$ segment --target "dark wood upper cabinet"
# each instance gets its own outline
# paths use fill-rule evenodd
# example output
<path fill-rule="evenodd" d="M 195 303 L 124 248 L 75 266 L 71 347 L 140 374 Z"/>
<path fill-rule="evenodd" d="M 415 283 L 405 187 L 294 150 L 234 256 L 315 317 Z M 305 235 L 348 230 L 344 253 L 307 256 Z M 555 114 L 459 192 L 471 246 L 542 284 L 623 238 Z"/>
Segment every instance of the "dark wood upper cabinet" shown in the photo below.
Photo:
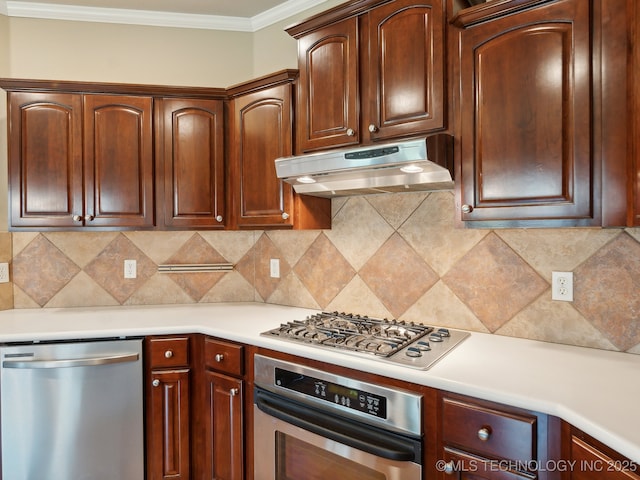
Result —
<path fill-rule="evenodd" d="M 298 149 L 302 152 L 336 146 L 358 144 L 360 140 L 359 115 L 359 88 L 358 73 L 359 69 L 358 34 L 358 18 L 350 18 L 303 36 L 298 42 L 300 72 L 297 132 Z"/>
<path fill-rule="evenodd" d="M 399 0 L 392 2 L 378 1 L 350 1 L 286 30 L 298 40 L 298 59 L 300 78 L 298 92 L 297 151 L 301 152 L 371 142 L 394 137 L 422 134 L 445 127 L 445 80 L 444 9 L 442 0 Z"/>
<path fill-rule="evenodd" d="M 290 185 L 277 178 L 274 163 L 276 158 L 293 154 L 293 115 L 292 106 L 293 84 L 298 71 L 284 71 L 230 89 L 231 98 L 229 105 L 229 170 L 232 224 L 238 228 L 330 228 L 330 200 L 296 195 Z"/>
<path fill-rule="evenodd" d="M 459 28 L 453 30 L 452 60 L 459 75 L 459 88 L 453 89 L 459 115 L 454 123 L 457 134 L 456 159 L 457 206 L 460 220 L 488 226 L 622 226 L 626 221 L 627 110 L 627 73 L 626 0 L 609 2 L 570 0 L 544 1 L 537 0 L 513 1 L 497 0 L 463 10 L 451 22 Z"/>
<path fill-rule="evenodd" d="M 369 49 L 368 64 L 362 71 L 363 85 L 363 126 L 366 131 L 366 139 L 375 140 L 437 130 L 445 127 L 445 65 L 444 16 L 442 2 L 437 0 L 422 1 L 408 0 L 397 0 L 373 9 L 362 17 L 363 34 Z"/>
<path fill-rule="evenodd" d="M 37 227 L 47 225 L 58 227 L 72 228 L 79 224 L 73 217 L 83 215 L 82 164 L 82 96 L 73 94 L 51 93 L 13 92 L 8 97 L 10 129 L 9 138 L 9 175 L 10 227 Z"/>
<path fill-rule="evenodd" d="M 10 227 L 70 229 L 102 227 L 107 228 L 142 228 L 154 226 L 153 204 L 152 97 L 118 95 L 88 95 L 52 92 L 10 92 L 8 98 L 9 115 L 11 119 L 9 136 L 10 196 Z"/>
<path fill-rule="evenodd" d="M 590 225 L 595 215 L 593 200 L 594 180 L 591 86 L 592 82 L 590 13 L 589 2 L 578 0 L 562 0 L 468 27 L 459 32 L 460 51 L 460 150 L 459 201 L 463 220 L 501 220 L 570 219 Z"/>
<path fill-rule="evenodd" d="M 84 95 L 84 174 L 85 196 L 84 225 L 100 227 L 152 227 L 154 223 L 152 98 L 111 95 Z"/>
<path fill-rule="evenodd" d="M 156 153 L 158 204 L 158 223 L 170 228 L 224 228 L 226 223 L 225 198 L 224 127 L 224 104 L 222 100 L 217 100 L 178 98 L 163 98 L 155 100 L 156 116 L 157 148 Z"/>

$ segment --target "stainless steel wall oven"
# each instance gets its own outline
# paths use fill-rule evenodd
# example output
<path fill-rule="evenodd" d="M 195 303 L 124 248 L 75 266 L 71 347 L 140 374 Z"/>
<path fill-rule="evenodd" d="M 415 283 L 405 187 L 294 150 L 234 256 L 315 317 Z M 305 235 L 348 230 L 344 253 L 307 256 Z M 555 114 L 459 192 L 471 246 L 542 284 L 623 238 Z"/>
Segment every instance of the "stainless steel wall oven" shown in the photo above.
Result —
<path fill-rule="evenodd" d="M 413 392 L 366 383 L 355 379 L 256 354 L 255 361 L 254 423 L 255 480 L 324 480 L 329 479 L 352 480 L 419 480 L 422 476 L 422 396 Z"/>

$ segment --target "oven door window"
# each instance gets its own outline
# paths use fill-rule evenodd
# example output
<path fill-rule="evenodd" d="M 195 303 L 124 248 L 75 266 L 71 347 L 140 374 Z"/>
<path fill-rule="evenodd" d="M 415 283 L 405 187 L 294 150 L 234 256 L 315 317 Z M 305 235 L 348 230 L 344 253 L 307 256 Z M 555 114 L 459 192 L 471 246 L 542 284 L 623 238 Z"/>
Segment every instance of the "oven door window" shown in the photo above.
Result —
<path fill-rule="evenodd" d="M 334 479 L 383 480 L 387 479 L 385 475 L 368 467 L 281 432 L 276 432 L 276 480 L 319 480 Z"/>

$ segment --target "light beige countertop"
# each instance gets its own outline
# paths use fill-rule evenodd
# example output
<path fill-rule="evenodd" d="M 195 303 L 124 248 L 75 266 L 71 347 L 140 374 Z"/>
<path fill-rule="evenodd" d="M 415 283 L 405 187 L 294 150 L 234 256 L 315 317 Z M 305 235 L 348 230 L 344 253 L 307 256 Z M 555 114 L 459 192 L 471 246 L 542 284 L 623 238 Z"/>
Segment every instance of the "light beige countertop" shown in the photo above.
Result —
<path fill-rule="evenodd" d="M 167 334 L 200 333 L 263 347 L 436 388 L 554 415 L 565 420 L 640 464 L 640 355 L 561 345 L 474 332 L 448 355 L 426 371 L 386 363 L 371 356 L 359 356 L 261 336 L 262 332 L 274 328 L 287 321 L 306 318 L 313 310 L 257 303 L 225 304 L 8 310 L 0 312 L 0 342 L 39 341 Z"/>

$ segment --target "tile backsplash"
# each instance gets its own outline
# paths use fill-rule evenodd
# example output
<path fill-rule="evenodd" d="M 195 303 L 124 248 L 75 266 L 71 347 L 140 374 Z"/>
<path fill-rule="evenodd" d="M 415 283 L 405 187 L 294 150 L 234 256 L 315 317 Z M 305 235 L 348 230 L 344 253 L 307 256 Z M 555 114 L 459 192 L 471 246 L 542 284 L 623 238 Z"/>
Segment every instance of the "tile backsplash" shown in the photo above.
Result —
<path fill-rule="evenodd" d="M 0 308 L 35 308 L 147 304 L 255 301 L 320 309 L 344 311 L 518 337 L 640 354 L 640 229 L 601 229 L 597 228 L 480 230 L 454 228 L 453 194 L 448 192 L 379 195 L 334 199 L 332 230 L 296 231 L 100 232 L 0 233 L 0 251 L 12 264 L 13 284 L 0 284 Z M 574 271 L 574 302 L 551 301 L 551 271 Z M 158 264 L 233 263 L 233 271 L 194 273 L 158 273 Z M 137 279 L 123 279 L 124 259 L 137 260 Z M 280 278 L 270 278 L 270 258 L 280 260 Z"/>

